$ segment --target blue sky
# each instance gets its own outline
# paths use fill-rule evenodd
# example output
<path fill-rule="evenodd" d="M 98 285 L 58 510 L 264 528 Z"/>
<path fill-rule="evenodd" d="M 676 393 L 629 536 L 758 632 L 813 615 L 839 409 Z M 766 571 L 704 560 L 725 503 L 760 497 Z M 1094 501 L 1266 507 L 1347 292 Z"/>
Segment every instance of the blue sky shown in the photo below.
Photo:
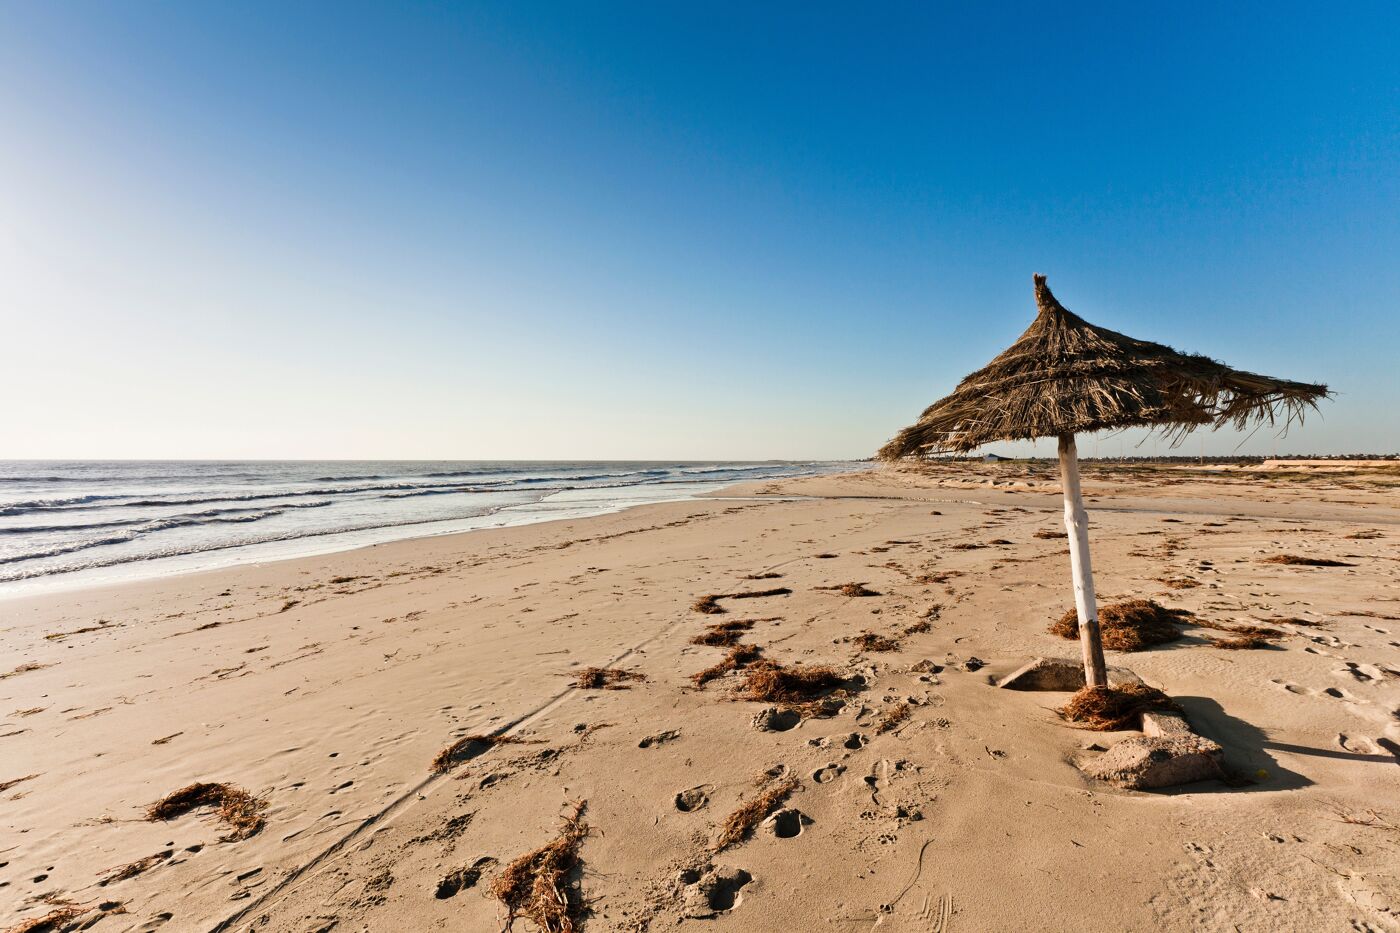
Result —
<path fill-rule="evenodd" d="M 1397 451 L 1400 431 L 1400 7 L 1390 4 L 1078 5 L 1076 12 L 1034 4 L 855 7 L 847 4 L 392 4 L 12 2 L 0 6 L 0 307 L 7 341 L 1 457 L 793 458 L 864 456 L 1015 338 L 1032 318 L 1031 273 L 1045 272 L 1061 301 L 1093 322 L 1271 374 L 1331 384 L 1338 397 L 1288 438 L 1221 432 L 1187 440 L 1183 453 Z M 1099 442 L 1101 452 L 1166 450 L 1132 433 Z"/>

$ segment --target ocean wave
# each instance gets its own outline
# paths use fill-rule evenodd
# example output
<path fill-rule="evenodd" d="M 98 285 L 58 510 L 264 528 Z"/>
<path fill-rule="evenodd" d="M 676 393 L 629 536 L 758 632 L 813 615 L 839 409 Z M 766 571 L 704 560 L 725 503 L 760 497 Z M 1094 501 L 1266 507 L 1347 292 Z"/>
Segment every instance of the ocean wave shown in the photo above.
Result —
<path fill-rule="evenodd" d="M 253 514 L 239 515 L 227 515 L 209 518 L 183 518 L 177 517 L 149 520 L 142 527 L 134 527 L 124 532 L 103 537 L 83 539 L 66 544 L 52 546 L 41 550 L 0 557 L 0 564 L 18 563 L 23 561 L 45 559 L 92 548 L 127 543 L 158 531 L 199 525 L 255 522 L 281 514 L 281 510 L 256 510 Z"/>
<path fill-rule="evenodd" d="M 784 470 L 787 465 L 771 464 L 764 465 L 721 467 L 710 467 L 683 469 L 680 472 L 686 475 L 704 475 L 724 473 L 740 473 L 762 471 Z"/>
<path fill-rule="evenodd" d="M 179 522 L 165 527 L 174 527 L 220 521 L 220 516 L 235 515 L 241 513 L 259 513 L 259 517 L 269 517 L 286 509 L 318 508 L 334 504 L 329 500 L 319 502 L 299 503 L 289 503 L 272 510 L 262 507 L 248 507 L 212 509 L 154 519 L 148 516 L 93 522 L 24 526 L 0 526 L 0 535 L 35 534 L 87 531 L 104 528 L 144 525 L 163 520 Z"/>
<path fill-rule="evenodd" d="M 555 514 L 548 500 L 561 495 L 558 510 L 622 507 L 642 501 L 657 501 L 747 478 L 805 475 L 825 469 L 823 464 L 721 464 L 690 461 L 671 464 L 598 462 L 490 464 L 432 471 L 391 472 L 395 464 L 370 462 L 351 465 L 344 476 L 332 476 L 335 464 L 313 463 L 257 470 L 255 482 L 229 482 L 232 471 L 185 469 L 190 481 L 173 481 L 150 464 L 138 465 L 124 476 L 117 465 L 92 471 L 116 480 L 95 482 L 88 488 L 68 486 L 42 491 L 12 487 L 11 495 L 24 501 L 0 501 L 0 516 L 35 515 L 22 524 L 0 525 L 0 583 L 115 565 L 299 539 L 410 526 L 435 526 L 451 531 L 453 522 L 524 506 L 530 514 Z M 135 475 L 160 477 L 161 485 L 132 482 Z M 286 513 L 301 509 L 325 510 L 299 519 Z M 415 535 L 388 532 L 369 536 L 377 540 Z M 36 478 L 49 469 L 30 465 L 25 474 Z"/>
<path fill-rule="evenodd" d="M 7 503 L 0 507 L 0 517 L 38 513 L 61 513 L 109 508 L 146 508 L 203 505 L 225 502 L 268 502 L 306 497 L 344 496 L 425 490 L 432 492 L 460 491 L 472 487 L 510 488 L 517 486 L 536 486 L 549 483 L 594 483 L 604 480 L 619 480 L 631 477 L 666 477 L 673 474 L 667 468 L 582 474 L 507 477 L 497 480 L 478 480 L 470 484 L 450 483 L 395 482 L 344 486 L 320 486 L 310 489 L 285 489 L 274 491 L 223 492 L 177 498 L 170 495 L 127 493 L 92 494 L 81 496 L 35 499 Z M 707 470 L 702 472 L 716 473 L 724 470 Z"/>
<path fill-rule="evenodd" d="M 418 518 L 389 522 L 379 522 L 251 536 L 235 540 L 191 543 L 187 546 L 140 554 L 112 554 L 68 566 L 23 568 L 0 572 L 0 583 L 4 583 L 138 562 L 308 538 L 415 525 L 427 525 L 476 517 L 493 513 L 493 508 L 449 517 Z M 132 538 L 113 536 L 106 540 L 64 548 L 53 548 L 52 553 L 28 555 L 24 557 L 0 558 L 0 564 L 9 564 L 21 561 L 57 557 L 98 546 L 125 543 Z"/>
<path fill-rule="evenodd" d="M 96 502 L 124 498 L 124 494 L 91 494 L 82 496 L 27 500 L 6 504 L 0 507 L 0 516 L 24 514 L 39 511 L 51 511 L 80 506 Z"/>

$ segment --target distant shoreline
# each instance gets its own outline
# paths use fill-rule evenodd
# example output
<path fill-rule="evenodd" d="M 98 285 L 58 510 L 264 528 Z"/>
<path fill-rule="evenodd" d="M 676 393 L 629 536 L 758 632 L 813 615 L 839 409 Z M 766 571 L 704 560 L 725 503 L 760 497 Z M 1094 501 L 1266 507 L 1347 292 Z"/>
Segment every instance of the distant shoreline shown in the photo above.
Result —
<path fill-rule="evenodd" d="M 524 502 L 506 503 L 474 516 L 438 518 L 382 524 L 364 528 L 297 531 L 283 538 L 207 546 L 189 552 L 119 560 L 102 565 L 38 574 L 22 579 L 0 580 L 0 601 L 49 593 L 59 593 L 234 567 L 340 553 L 394 542 L 459 534 L 613 514 L 649 504 L 680 502 L 702 496 L 713 496 L 746 479 L 741 475 L 754 467 L 742 464 L 721 481 L 639 483 L 633 486 L 573 486 Z M 797 465 L 782 461 L 768 461 L 775 472 L 791 465 L 792 472 L 778 472 L 769 479 L 802 475 Z M 844 472 L 839 461 L 822 461 L 823 472 Z M 579 464 L 592 465 L 599 461 L 561 461 L 551 465 L 563 469 Z M 236 461 L 167 461 L 174 465 L 194 462 L 229 465 Z M 684 461 L 700 468 L 728 461 Z M 382 479 L 377 476 L 351 476 L 351 479 Z M 481 461 L 508 465 L 513 461 Z M 10 461 L 16 464 L 32 464 L 36 461 Z M 326 461 L 307 461 L 310 466 Z M 615 461 L 623 466 L 634 461 Z"/>

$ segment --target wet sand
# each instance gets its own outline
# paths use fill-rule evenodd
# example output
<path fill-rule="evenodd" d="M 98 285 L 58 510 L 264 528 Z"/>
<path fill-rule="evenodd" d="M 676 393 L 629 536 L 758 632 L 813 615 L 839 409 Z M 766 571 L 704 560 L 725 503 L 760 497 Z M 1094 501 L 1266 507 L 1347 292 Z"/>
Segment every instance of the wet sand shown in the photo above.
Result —
<path fill-rule="evenodd" d="M 552 839 L 573 802 L 586 801 L 579 885 L 590 930 L 734 930 L 1233 929 L 1400 930 L 1400 500 L 1386 476 L 1090 470 L 1086 476 L 1100 601 L 1145 596 L 1223 624 L 1269 624 L 1286 633 L 1271 650 L 1225 651 L 1208 643 L 1219 631 L 1188 627 L 1180 641 L 1108 659 L 1177 697 L 1197 731 L 1219 741 L 1243 787 L 1213 781 L 1159 793 L 1126 792 L 1086 779 L 1072 761 L 1127 734 L 1074 730 L 1054 713 L 1066 695 L 997 690 L 988 681 L 1035 655 L 1077 656 L 1077 647 L 1046 632 L 1071 602 L 1064 539 L 1059 495 L 1050 475 L 989 468 L 859 474 L 737 486 L 727 498 L 647 506 L 611 516 L 386 544 L 342 553 L 0 603 L 0 925 L 7 927 L 65 905 L 84 911 L 72 922 L 103 930 L 500 930 L 506 911 L 486 893 L 505 864 Z M 734 696 L 742 671 L 696 687 L 690 676 L 722 659 L 727 649 L 691 643 L 711 625 L 755 619 L 740 639 L 783 665 L 833 665 L 845 679 L 842 701 L 806 717 Z M 265 798 L 264 827 L 238 840 L 205 809 L 162 823 L 143 819 L 146 806 L 197 781 L 235 784 Z M 746 801 L 795 778 L 779 818 L 716 853 L 720 826 Z M 444 772 L 433 771 L 434 756 L 459 737 L 497 732 L 525 741 L 468 749 Z M 641 677 L 610 691 L 571 686 L 581 669 L 624 669 Z M 692 609 L 699 597 L 773 589 L 790 593 L 720 603 L 719 615 Z M 1336 559 L 1351 566 L 1311 567 L 1262 563 L 1279 553 Z M 859 582 L 875 595 L 850 597 L 828 587 Z"/>

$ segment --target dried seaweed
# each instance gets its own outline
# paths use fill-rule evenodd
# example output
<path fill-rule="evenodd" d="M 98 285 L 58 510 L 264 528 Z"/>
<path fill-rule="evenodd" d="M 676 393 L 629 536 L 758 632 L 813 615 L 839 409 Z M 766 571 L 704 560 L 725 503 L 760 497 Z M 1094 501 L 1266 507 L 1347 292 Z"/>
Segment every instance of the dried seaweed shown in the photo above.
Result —
<path fill-rule="evenodd" d="M 1154 601 L 1141 599 L 1134 599 L 1101 607 L 1098 612 L 1103 645 L 1108 649 L 1126 651 L 1139 651 L 1156 644 L 1166 643 L 1181 637 L 1181 630 L 1176 626 L 1190 623 L 1194 617 L 1189 611 L 1164 607 Z M 1079 639 L 1079 624 L 1076 610 L 1071 609 L 1049 627 L 1050 633 L 1068 639 Z"/>
<path fill-rule="evenodd" d="M 49 913 L 23 921 L 10 929 L 5 933 L 56 933 L 72 920 L 96 908 L 89 906 L 67 905 L 53 909 Z"/>
<path fill-rule="evenodd" d="M 755 620 L 733 620 L 710 625 L 705 632 L 692 638 L 690 644 L 715 647 L 724 647 L 737 644 L 744 633 L 752 629 Z"/>
<path fill-rule="evenodd" d="M 629 683 L 646 680 L 645 676 L 638 672 L 607 668 L 590 667 L 577 672 L 573 686 L 583 689 L 601 689 L 616 690 L 629 689 Z"/>
<path fill-rule="evenodd" d="M 890 710 L 881 720 L 875 729 L 877 734 L 886 734 L 910 719 L 912 708 L 908 702 L 902 702 Z"/>
<path fill-rule="evenodd" d="M 525 917 L 546 933 L 572 933 L 578 928 L 585 906 L 581 891 L 568 878 L 580 864 L 578 852 L 590 828 L 581 820 L 587 803 L 575 803 L 572 814 L 564 818 L 561 832 L 554 840 L 514 860 L 496 877 L 490 889 L 492 894 L 505 905 L 507 910 L 506 929 L 510 930 L 516 917 Z"/>
<path fill-rule="evenodd" d="M 762 591 L 750 591 L 730 593 L 709 594 L 701 597 L 692 605 L 692 610 L 703 614 L 719 614 L 728 611 L 717 601 L 723 599 L 736 599 L 759 598 L 789 595 L 793 591 L 785 586 Z"/>
<path fill-rule="evenodd" d="M 821 586 L 815 588 L 819 590 L 839 592 L 843 596 L 855 598 L 880 596 L 880 593 L 869 589 L 859 582 L 852 582 L 844 584 Z"/>
<path fill-rule="evenodd" d="M 1224 639 L 1208 639 L 1209 643 L 1214 647 L 1230 650 L 1250 650 L 1274 647 L 1274 641 L 1267 637 L 1254 634 L 1244 634 L 1232 638 Z"/>
<path fill-rule="evenodd" d="M 1142 684 L 1125 684 L 1111 687 L 1086 686 L 1074 694 L 1060 712 L 1067 720 L 1078 723 L 1097 731 L 1109 731 L 1123 728 L 1144 712 L 1154 710 L 1179 711 L 1180 707 L 1169 697 L 1161 691 Z"/>
<path fill-rule="evenodd" d="M 758 646 L 737 644 L 731 648 L 722 661 L 692 675 L 691 680 L 699 687 L 703 687 L 712 680 L 719 678 L 732 671 L 738 670 L 758 660 L 761 656 L 761 650 Z"/>
<path fill-rule="evenodd" d="M 220 783 L 193 783 L 170 794 L 148 807 L 145 818 L 149 821 L 163 821 L 177 818 L 197 808 L 206 807 L 216 808 L 218 818 L 231 827 L 233 832 L 219 841 L 235 841 L 248 838 L 260 831 L 264 824 L 263 812 L 267 805 L 265 801 L 236 786 Z"/>
<path fill-rule="evenodd" d="M 431 766 L 433 772 L 442 773 L 449 771 L 457 764 L 475 758 L 489 749 L 504 744 L 527 744 L 533 741 L 502 734 L 473 734 L 458 739 L 440 751 L 434 759 Z"/>
<path fill-rule="evenodd" d="M 871 652 L 886 652 L 898 650 L 901 646 L 899 640 L 868 631 L 862 633 L 852 640 L 861 650 Z"/>
<path fill-rule="evenodd" d="M 740 694 L 745 698 L 755 701 L 798 704 L 812 701 L 841 687 L 846 682 L 841 672 L 830 666 L 798 666 L 786 667 L 773 661 L 761 661 L 751 665 L 746 669 L 745 678 L 740 688 Z"/>
<path fill-rule="evenodd" d="M 797 778 L 789 778 L 773 786 L 740 807 L 728 816 L 712 850 L 716 853 L 746 838 L 759 823 L 775 808 L 784 801 L 801 785 Z"/>
<path fill-rule="evenodd" d="M 1282 554 L 1260 559 L 1264 563 L 1294 566 L 1327 567 L 1349 567 L 1356 566 L 1356 564 L 1331 559 L 1317 558 L 1295 555 Z"/>
<path fill-rule="evenodd" d="M 142 858 L 122 866 L 99 880 L 97 885 L 102 887 L 140 875 L 161 862 L 173 857 L 174 849 L 167 849 L 160 852 Z"/>

